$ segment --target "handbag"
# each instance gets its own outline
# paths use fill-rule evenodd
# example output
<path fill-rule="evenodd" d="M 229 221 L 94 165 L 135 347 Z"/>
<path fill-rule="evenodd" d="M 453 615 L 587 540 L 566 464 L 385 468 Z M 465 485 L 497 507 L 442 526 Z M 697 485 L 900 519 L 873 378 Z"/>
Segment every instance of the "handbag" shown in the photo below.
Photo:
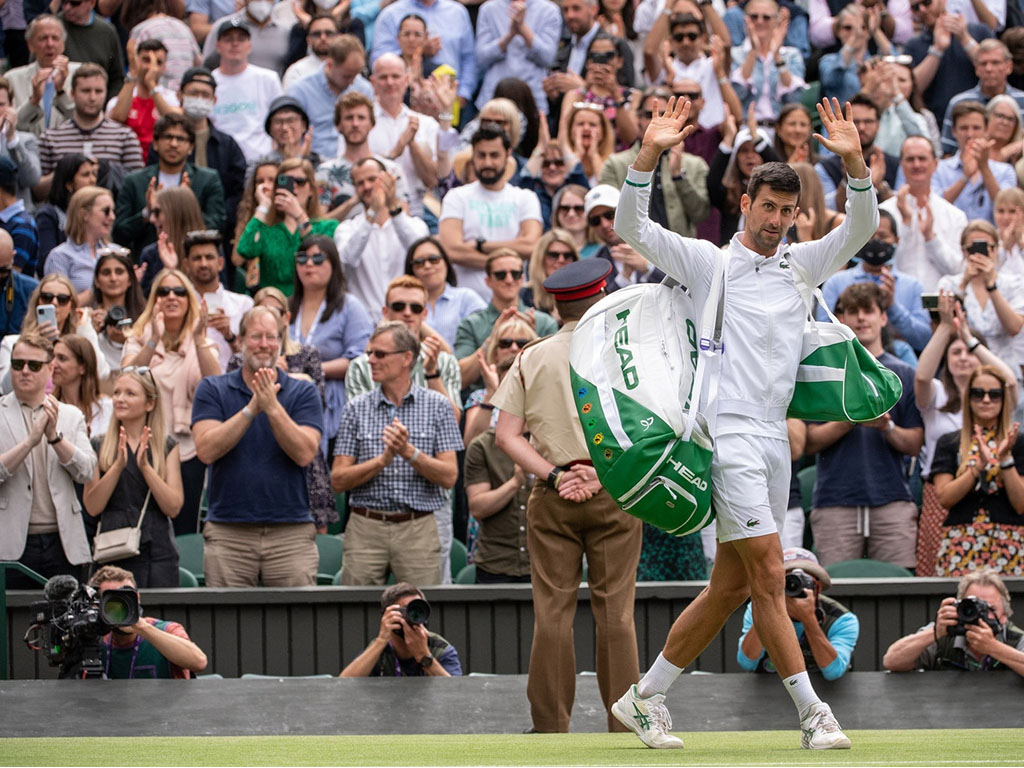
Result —
<path fill-rule="evenodd" d="M 725 260 L 721 252 L 707 301 L 699 312 L 690 292 L 669 278 L 659 284 L 637 284 L 614 291 L 589 309 L 574 329 L 570 342 L 570 372 L 575 404 L 590 457 L 601 484 L 622 510 L 678 538 L 698 531 L 715 520 L 711 504 L 710 476 L 714 445 L 709 417 L 713 418 L 722 348 L 721 340 L 725 295 Z"/>
<path fill-rule="evenodd" d="M 819 288 L 810 284 L 804 272 L 794 261 L 790 260 L 798 288 L 805 303 L 807 318 L 803 335 L 800 364 L 797 372 L 793 396 L 787 413 L 787 417 L 811 421 L 866 422 L 883 416 L 898 402 L 902 394 L 902 383 L 897 374 L 885 367 L 860 343 L 852 329 L 838 321 L 827 305 Z M 814 311 L 819 303 L 829 318 L 828 323 L 815 320 Z"/>
<path fill-rule="evenodd" d="M 123 560 L 140 554 L 141 542 L 141 528 L 151 496 L 151 491 L 148 491 L 138 522 L 135 526 L 120 528 L 102 533 L 102 519 L 99 525 L 94 539 L 93 560 L 99 564 Z"/>

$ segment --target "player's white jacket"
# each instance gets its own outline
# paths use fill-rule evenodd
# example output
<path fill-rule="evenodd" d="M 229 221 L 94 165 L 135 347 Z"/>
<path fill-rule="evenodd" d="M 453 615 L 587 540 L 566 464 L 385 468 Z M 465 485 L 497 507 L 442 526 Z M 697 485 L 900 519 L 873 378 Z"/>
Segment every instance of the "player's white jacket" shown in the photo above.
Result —
<path fill-rule="evenodd" d="M 878 226 L 877 200 L 870 179 L 849 179 L 845 221 L 819 241 L 783 245 L 768 259 L 743 247 L 738 232 L 724 249 L 729 259 L 723 332 L 724 347 L 718 397 L 717 434 L 744 432 L 786 439 L 785 417 L 794 389 L 806 316 L 804 302 L 795 284 L 790 262 L 796 262 L 817 286 L 841 268 L 871 238 Z M 718 247 L 707 241 L 685 238 L 648 220 L 651 174 L 629 169 L 617 206 L 615 229 L 623 240 L 672 277 L 691 289 L 698 311 L 707 298 Z"/>

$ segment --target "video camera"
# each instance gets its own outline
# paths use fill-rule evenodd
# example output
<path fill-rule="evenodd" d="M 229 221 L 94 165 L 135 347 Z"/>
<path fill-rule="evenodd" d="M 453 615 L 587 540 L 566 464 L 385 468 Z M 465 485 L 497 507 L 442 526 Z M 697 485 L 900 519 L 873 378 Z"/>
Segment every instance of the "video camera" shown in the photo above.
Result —
<path fill-rule="evenodd" d="M 59 575 L 49 579 L 43 589 L 46 600 L 33 602 L 30 607 L 32 622 L 23 638 L 30 649 L 44 652 L 51 666 L 60 667 L 59 678 L 88 677 L 105 678 L 100 651 L 100 639 L 116 627 L 132 626 L 140 620 L 139 594 L 133 587 L 127 586 L 98 593 L 93 587 L 82 585 L 71 575 Z"/>
<path fill-rule="evenodd" d="M 951 636 L 965 636 L 968 625 L 985 623 L 991 628 L 994 635 L 998 637 L 1002 629 L 998 620 L 989 616 L 993 609 L 988 602 L 976 596 L 969 596 L 956 601 L 957 615 L 957 624 L 947 629 L 947 634 Z"/>
<path fill-rule="evenodd" d="M 796 598 L 803 598 L 805 589 L 814 593 L 815 583 L 812 577 L 801 569 L 796 568 L 786 573 L 785 579 L 785 592 L 786 596 Z"/>

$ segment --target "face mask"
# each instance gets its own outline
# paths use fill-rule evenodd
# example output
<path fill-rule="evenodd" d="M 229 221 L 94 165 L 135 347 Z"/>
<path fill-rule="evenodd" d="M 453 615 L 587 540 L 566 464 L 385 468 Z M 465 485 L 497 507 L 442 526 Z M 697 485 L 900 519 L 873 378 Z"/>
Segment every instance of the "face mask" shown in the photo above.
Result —
<path fill-rule="evenodd" d="M 886 264 L 892 259 L 895 249 L 895 245 L 873 238 L 862 247 L 857 256 L 861 261 L 872 266 L 880 267 Z"/>
<path fill-rule="evenodd" d="M 247 10 L 250 15 L 260 23 L 264 22 L 270 16 L 273 4 L 270 0 L 253 0 L 247 4 Z"/>
<path fill-rule="evenodd" d="M 200 97 L 186 96 L 183 99 L 182 106 L 185 113 L 189 118 L 194 119 L 206 118 L 211 114 L 214 107 L 214 101 Z"/>
<path fill-rule="evenodd" d="M 319 8 L 326 11 L 329 11 L 338 5 L 339 0 L 314 0 L 314 4 Z"/>

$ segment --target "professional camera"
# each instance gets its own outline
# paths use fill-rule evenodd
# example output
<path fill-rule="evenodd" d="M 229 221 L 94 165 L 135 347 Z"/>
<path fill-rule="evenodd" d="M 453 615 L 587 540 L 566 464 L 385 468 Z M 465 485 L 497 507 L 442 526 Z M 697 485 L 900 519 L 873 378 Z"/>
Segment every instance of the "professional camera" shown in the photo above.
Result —
<path fill-rule="evenodd" d="M 406 606 L 400 606 L 399 610 L 402 617 L 409 625 L 425 625 L 430 616 L 430 604 L 424 599 L 418 598 L 410 601 Z M 404 638 L 404 629 L 398 626 L 394 633 Z"/>
<path fill-rule="evenodd" d="M 957 615 L 957 624 L 947 629 L 947 634 L 951 636 L 966 635 L 968 625 L 986 623 L 992 630 L 994 635 L 998 636 L 1001 630 L 998 620 L 989 616 L 992 609 L 988 602 L 976 596 L 969 596 L 956 601 Z"/>
<path fill-rule="evenodd" d="M 100 650 L 100 639 L 116 627 L 134 626 L 140 619 L 139 596 L 133 587 L 127 586 L 99 593 L 93 587 L 82 585 L 72 576 L 60 575 L 49 579 L 44 588 L 46 600 L 33 602 L 30 607 L 32 622 L 25 634 L 24 640 L 30 649 L 45 652 L 50 666 L 60 666 L 59 678 L 88 677 L 105 677 Z"/>
<path fill-rule="evenodd" d="M 126 308 L 121 305 L 114 305 L 108 310 L 103 323 L 104 327 L 115 326 L 119 328 L 123 328 L 132 324 L 133 320 L 128 315 Z"/>
<path fill-rule="evenodd" d="M 787 597 L 804 598 L 804 590 L 810 590 L 813 595 L 815 583 L 812 577 L 801 569 L 795 568 L 787 573 L 785 579 L 785 593 Z"/>

